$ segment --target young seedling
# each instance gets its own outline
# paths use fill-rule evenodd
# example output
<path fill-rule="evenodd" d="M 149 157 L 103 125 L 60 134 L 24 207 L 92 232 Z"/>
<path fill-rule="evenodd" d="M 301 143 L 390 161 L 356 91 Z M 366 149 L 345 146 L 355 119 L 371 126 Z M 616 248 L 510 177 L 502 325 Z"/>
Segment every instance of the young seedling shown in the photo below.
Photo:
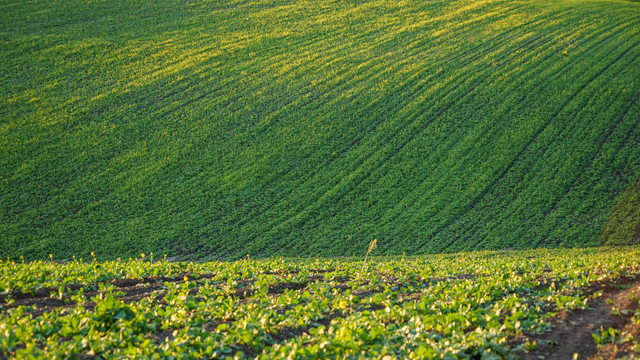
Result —
<path fill-rule="evenodd" d="M 366 253 L 362 268 L 360 274 L 361 275 L 363 274 L 366 267 L 367 259 L 370 254 L 377 248 L 377 239 L 373 239 L 370 243 L 368 249 L 367 253 Z"/>

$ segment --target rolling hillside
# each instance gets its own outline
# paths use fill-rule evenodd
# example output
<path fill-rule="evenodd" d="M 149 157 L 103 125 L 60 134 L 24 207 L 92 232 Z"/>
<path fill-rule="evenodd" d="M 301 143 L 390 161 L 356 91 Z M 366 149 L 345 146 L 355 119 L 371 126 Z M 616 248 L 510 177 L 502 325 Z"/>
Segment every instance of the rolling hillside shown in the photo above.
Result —
<path fill-rule="evenodd" d="M 487 249 L 598 245 L 611 230 L 614 207 L 632 222 L 639 210 L 623 202 L 637 202 L 633 185 L 640 175 L 640 2 L 612 0 L 432 1 L 345 0 L 79 1 L 7 1 L 0 3 L 0 257 L 27 258 L 86 256 L 93 251 L 101 258 L 127 257 L 151 251 L 201 259 L 275 255 L 363 255 L 370 240 L 377 237 L 380 253 L 394 254 Z M 638 237 L 619 235 L 613 243 L 638 242 Z"/>

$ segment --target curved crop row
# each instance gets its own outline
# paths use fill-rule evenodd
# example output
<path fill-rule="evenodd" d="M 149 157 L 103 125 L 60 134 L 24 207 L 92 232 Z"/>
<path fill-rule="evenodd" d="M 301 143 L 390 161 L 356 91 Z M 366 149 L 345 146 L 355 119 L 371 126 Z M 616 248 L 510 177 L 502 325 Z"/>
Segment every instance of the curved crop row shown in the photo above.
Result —
<path fill-rule="evenodd" d="M 0 5 L 0 99 L 0 255 L 9 258 L 45 259 L 51 252 L 58 258 L 96 253 L 102 258 L 126 257 L 152 251 L 188 258 L 213 259 L 276 255 L 354 255 L 364 253 L 369 240 L 377 238 L 382 252 L 392 254 L 466 250 L 597 245 L 618 197 L 640 174 L 640 3 L 614 0 L 440 1 L 425 2 L 228 0 L 223 1 L 121 2 L 109 6 L 86 1 L 34 1 L 24 4 L 10 1 Z"/>

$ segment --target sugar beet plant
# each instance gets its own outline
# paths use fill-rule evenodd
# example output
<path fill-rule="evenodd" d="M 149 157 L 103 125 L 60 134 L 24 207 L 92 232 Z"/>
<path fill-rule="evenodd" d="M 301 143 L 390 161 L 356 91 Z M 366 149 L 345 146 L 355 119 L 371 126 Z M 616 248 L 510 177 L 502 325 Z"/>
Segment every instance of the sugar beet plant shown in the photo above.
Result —
<path fill-rule="evenodd" d="M 587 290 L 595 283 L 615 278 L 640 276 L 640 248 L 575 249 L 566 251 L 480 252 L 398 258 L 378 257 L 368 263 L 367 276 L 359 276 L 363 263 L 362 259 L 287 259 L 243 260 L 235 262 L 177 263 L 144 261 L 140 258 L 128 261 L 54 263 L 50 261 L 0 263 L 0 357 L 35 358 L 99 357 L 104 358 L 172 358 L 343 359 L 374 358 L 509 359 L 529 345 L 507 341 L 520 333 L 542 333 L 550 327 L 549 320 L 557 311 L 587 307 Z"/>

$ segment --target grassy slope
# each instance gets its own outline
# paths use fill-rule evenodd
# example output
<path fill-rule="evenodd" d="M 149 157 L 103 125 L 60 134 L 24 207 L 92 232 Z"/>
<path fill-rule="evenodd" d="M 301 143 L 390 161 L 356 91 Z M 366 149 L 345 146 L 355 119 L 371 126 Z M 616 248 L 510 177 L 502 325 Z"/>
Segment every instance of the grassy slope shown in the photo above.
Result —
<path fill-rule="evenodd" d="M 0 255 L 42 257 L 51 252 L 61 257 L 94 251 L 102 256 L 124 256 L 150 250 L 211 256 L 255 254 L 362 254 L 371 238 L 378 237 L 382 251 L 392 253 L 512 247 L 596 245 L 615 200 L 640 173 L 640 3 L 625 1 L 383 1 L 276 1 L 84 1 L 4 1 L 0 6 Z"/>
<path fill-rule="evenodd" d="M 640 177 L 636 182 L 629 187 L 619 199 L 611 213 L 603 231 L 602 239 L 602 244 L 607 245 L 615 245 L 640 244 Z"/>

